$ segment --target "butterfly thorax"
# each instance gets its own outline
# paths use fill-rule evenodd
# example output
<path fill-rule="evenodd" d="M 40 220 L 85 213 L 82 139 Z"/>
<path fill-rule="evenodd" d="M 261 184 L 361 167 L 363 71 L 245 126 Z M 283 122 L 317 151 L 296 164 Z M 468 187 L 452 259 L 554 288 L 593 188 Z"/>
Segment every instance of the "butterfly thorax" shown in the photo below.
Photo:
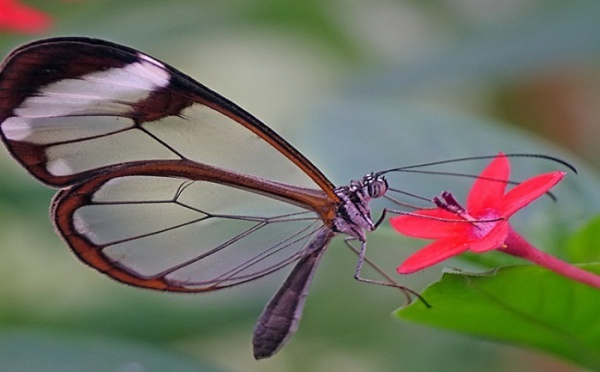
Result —
<path fill-rule="evenodd" d="M 334 230 L 354 237 L 362 241 L 366 240 L 365 231 L 371 231 L 376 228 L 371 216 L 370 203 L 371 199 L 380 197 L 384 195 L 388 188 L 387 182 L 383 176 L 377 176 L 370 172 L 359 180 L 352 180 L 349 186 L 338 187 L 334 191 L 341 201 L 338 206 L 334 223 Z"/>

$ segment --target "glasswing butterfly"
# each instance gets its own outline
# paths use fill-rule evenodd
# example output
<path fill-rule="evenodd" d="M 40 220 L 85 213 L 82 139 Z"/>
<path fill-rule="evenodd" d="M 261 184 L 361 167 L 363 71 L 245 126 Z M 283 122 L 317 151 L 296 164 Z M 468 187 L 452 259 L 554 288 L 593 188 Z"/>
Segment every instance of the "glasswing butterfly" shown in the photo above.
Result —
<path fill-rule="evenodd" d="M 79 259 L 99 271 L 123 283 L 156 290 L 180 292 L 205 292 L 233 286 L 260 278 L 297 261 L 287 280 L 266 306 L 255 328 L 253 341 L 255 358 L 265 358 L 275 354 L 297 328 L 309 286 L 319 260 L 333 237 L 340 232 L 361 243 L 355 276 L 358 280 L 366 249 L 365 232 L 374 230 L 383 219 L 372 221 L 369 205 L 370 199 L 384 196 L 388 188 L 383 172 L 367 175 L 347 186 L 336 187 L 308 160 L 275 132 L 238 106 L 170 66 L 131 48 L 96 39 L 68 37 L 35 41 L 14 50 L 3 62 L 0 73 L 0 131 L 3 142 L 14 158 L 32 175 L 44 184 L 61 189 L 51 203 L 51 217 L 58 232 Z"/>

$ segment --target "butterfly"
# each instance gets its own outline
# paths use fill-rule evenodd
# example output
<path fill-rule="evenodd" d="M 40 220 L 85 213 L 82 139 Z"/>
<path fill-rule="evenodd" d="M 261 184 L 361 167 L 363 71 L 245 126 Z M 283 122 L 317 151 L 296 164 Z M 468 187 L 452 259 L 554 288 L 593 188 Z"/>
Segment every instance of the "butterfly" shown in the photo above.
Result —
<path fill-rule="evenodd" d="M 336 187 L 304 156 L 271 129 L 240 107 L 172 67 L 136 50 L 106 41 L 79 37 L 63 37 L 36 41 L 17 48 L 3 62 L 0 72 L 0 132 L 3 143 L 15 159 L 35 178 L 46 185 L 60 189 L 51 203 L 51 217 L 58 233 L 81 261 L 113 279 L 134 286 L 170 292 L 206 292 L 234 286 L 261 278 L 296 262 L 287 279 L 265 308 L 258 321 L 253 336 L 255 359 L 270 357 L 278 351 L 297 329 L 310 283 L 318 263 L 332 238 L 339 233 L 361 243 L 355 278 L 360 279 L 360 269 L 365 258 L 366 232 L 374 230 L 383 218 L 373 221 L 369 205 L 370 200 L 384 196 L 389 187 L 383 173 L 370 173 L 346 186 Z"/>

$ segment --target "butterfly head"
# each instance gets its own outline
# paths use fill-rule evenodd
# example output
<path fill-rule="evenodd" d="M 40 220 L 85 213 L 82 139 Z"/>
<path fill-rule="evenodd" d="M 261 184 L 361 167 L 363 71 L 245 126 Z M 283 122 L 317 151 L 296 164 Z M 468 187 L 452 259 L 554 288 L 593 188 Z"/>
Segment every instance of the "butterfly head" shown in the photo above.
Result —
<path fill-rule="evenodd" d="M 378 198 L 384 196 L 388 189 L 388 183 L 386 179 L 383 175 L 377 175 L 370 173 L 362 177 L 360 182 L 365 189 L 370 198 Z"/>

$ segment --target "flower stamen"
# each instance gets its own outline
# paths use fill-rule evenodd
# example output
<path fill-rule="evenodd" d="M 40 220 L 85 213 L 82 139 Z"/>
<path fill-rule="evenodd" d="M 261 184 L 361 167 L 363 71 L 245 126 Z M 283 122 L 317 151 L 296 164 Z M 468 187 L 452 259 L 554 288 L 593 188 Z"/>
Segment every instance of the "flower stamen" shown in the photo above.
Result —
<path fill-rule="evenodd" d="M 451 192 L 443 191 L 439 197 L 434 197 L 432 200 L 435 205 L 439 208 L 443 209 L 455 214 L 460 215 L 465 214 L 466 210 L 454 197 Z"/>
<path fill-rule="evenodd" d="M 447 191 L 443 191 L 439 197 L 434 197 L 432 200 L 435 205 L 439 208 L 454 214 L 468 222 L 476 226 L 479 221 L 475 218 L 471 216 L 468 212 L 455 198 L 451 192 Z"/>

